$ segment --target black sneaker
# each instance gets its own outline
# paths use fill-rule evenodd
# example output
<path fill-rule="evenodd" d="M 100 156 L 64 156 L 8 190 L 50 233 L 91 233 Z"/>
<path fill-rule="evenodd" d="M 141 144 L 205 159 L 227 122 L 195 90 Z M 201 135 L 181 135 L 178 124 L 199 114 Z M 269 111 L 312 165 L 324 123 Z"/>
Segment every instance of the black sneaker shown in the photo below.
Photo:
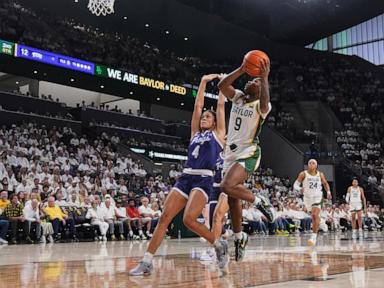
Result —
<path fill-rule="evenodd" d="M 34 242 L 30 237 L 26 237 L 26 242 L 29 244 L 34 244 Z"/>
<path fill-rule="evenodd" d="M 272 205 L 270 203 L 268 199 L 262 196 L 255 196 L 257 197 L 261 200 L 254 206 L 267 218 L 268 222 L 272 223 L 276 221 L 277 216 L 276 212 Z"/>
<path fill-rule="evenodd" d="M 244 232 L 242 232 L 242 239 L 235 240 L 235 260 L 238 262 L 242 261 L 245 255 L 245 249 L 248 242 L 248 235 Z"/>

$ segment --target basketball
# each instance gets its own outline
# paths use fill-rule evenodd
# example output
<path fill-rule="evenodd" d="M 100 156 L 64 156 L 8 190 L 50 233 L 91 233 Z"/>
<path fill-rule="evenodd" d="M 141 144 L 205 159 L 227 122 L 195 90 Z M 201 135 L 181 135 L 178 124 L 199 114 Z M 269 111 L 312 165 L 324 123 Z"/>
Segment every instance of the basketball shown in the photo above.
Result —
<path fill-rule="evenodd" d="M 251 76 L 256 77 L 261 75 L 261 69 L 260 71 L 261 65 L 261 60 L 264 59 L 269 61 L 269 57 L 268 56 L 265 52 L 258 50 L 253 50 L 249 52 L 244 56 L 245 68 L 246 73 Z"/>

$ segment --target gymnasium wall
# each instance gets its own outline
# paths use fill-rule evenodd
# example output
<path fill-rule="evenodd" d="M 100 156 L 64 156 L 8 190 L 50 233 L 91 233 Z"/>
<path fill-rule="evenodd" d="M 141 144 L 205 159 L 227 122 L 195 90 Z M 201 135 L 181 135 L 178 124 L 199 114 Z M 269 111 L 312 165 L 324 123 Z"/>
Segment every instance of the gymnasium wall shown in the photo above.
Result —
<path fill-rule="evenodd" d="M 304 156 L 302 152 L 298 150 L 295 146 L 286 139 L 279 134 L 274 130 L 269 127 L 264 126 L 260 136 L 261 145 L 262 153 L 262 166 L 272 168 L 275 174 L 281 177 L 286 176 L 290 177 L 291 182 L 295 180 L 299 172 L 303 170 L 304 160 Z"/>
<path fill-rule="evenodd" d="M 60 102 L 64 103 L 70 107 L 76 107 L 76 103 L 80 103 L 84 100 L 86 105 L 90 104 L 94 101 L 95 105 L 111 101 L 114 101 L 110 103 L 105 103 L 110 105 L 110 108 L 113 108 L 116 104 L 124 112 L 128 112 L 129 108 L 135 113 L 140 107 L 140 102 L 136 100 L 130 99 L 123 99 L 119 97 L 107 94 L 71 87 L 53 83 L 44 81 L 39 81 L 39 94 L 47 95 L 51 94 L 54 99 L 59 98 Z"/>

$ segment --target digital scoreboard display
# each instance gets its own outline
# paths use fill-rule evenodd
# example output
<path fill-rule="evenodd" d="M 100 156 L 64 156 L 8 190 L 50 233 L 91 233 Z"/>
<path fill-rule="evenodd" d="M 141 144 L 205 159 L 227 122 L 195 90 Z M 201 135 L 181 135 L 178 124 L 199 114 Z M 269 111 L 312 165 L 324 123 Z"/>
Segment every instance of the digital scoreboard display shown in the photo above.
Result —
<path fill-rule="evenodd" d="M 72 70 L 97 76 L 111 79 L 132 84 L 166 92 L 177 95 L 183 96 L 196 97 L 198 91 L 192 87 L 186 87 L 167 82 L 159 79 L 155 79 L 141 75 L 136 74 L 117 69 L 70 57 L 46 51 L 21 44 L 14 43 L 0 39 L 0 54 L 5 54 L 11 56 L 25 59 Z M 214 99 L 218 99 L 218 95 L 206 92 L 205 97 Z"/>
<path fill-rule="evenodd" d="M 78 71 L 85 73 L 92 74 L 93 76 L 95 67 L 93 63 L 66 56 L 45 51 L 27 46 L 23 45 L 17 44 L 17 47 L 15 56 L 17 57 L 39 62 L 60 67 Z"/>

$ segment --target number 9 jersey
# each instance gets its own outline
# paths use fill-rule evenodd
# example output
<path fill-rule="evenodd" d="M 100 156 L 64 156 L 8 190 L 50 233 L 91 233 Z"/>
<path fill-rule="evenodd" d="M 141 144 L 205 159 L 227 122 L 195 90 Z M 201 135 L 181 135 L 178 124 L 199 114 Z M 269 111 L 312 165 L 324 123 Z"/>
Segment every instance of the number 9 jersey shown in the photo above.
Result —
<path fill-rule="evenodd" d="M 238 162 L 247 169 L 248 174 L 252 174 L 258 167 L 261 157 L 258 137 L 265 119 L 271 110 L 271 105 L 269 102 L 269 108 L 267 113 L 261 113 L 260 108 L 260 101 L 258 100 L 252 102 L 246 103 L 245 95 L 242 91 L 236 90 L 235 96 L 231 99 L 232 103 L 226 144 L 224 170 L 225 172 L 234 162 Z"/>

